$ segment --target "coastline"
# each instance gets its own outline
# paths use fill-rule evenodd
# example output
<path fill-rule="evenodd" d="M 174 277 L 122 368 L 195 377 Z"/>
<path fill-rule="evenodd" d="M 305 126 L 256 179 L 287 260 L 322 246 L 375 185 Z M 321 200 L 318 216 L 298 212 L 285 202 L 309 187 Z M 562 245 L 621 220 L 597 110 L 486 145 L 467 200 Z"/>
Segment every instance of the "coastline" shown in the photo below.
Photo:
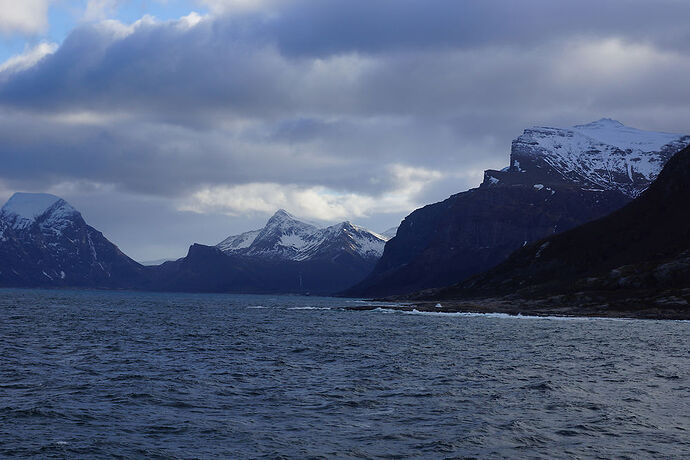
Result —
<path fill-rule="evenodd" d="M 368 311 L 379 309 L 408 312 L 445 313 L 507 314 L 513 316 L 561 317 L 574 318 L 578 317 L 589 318 L 642 319 L 655 320 L 690 320 L 690 308 L 686 299 L 669 293 L 663 295 L 617 298 L 606 296 L 578 293 L 570 296 L 559 296 L 537 299 L 529 299 L 513 296 L 459 300 L 426 300 L 422 301 L 410 299 L 408 304 L 405 299 L 377 299 L 370 304 L 344 307 L 345 309 L 355 311 Z M 374 303 L 381 300 L 400 302 L 398 305 Z"/>

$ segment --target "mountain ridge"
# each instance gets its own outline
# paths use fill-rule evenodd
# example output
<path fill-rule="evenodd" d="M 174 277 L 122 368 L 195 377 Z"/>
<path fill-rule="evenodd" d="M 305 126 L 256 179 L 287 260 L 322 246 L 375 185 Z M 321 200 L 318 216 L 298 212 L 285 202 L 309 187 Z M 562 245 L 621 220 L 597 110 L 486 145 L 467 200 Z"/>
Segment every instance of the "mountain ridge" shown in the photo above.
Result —
<path fill-rule="evenodd" d="M 670 159 L 655 182 L 635 200 L 612 214 L 558 235 L 540 240 L 516 251 L 505 261 L 488 271 L 446 288 L 417 293 L 409 298 L 438 300 L 495 299 L 487 304 L 500 305 L 502 295 L 511 304 L 514 313 L 529 311 L 541 313 L 548 311 L 564 314 L 638 315 L 687 319 L 690 312 L 690 215 L 686 208 L 690 195 L 690 147 L 686 147 Z"/>
<path fill-rule="evenodd" d="M 193 244 L 185 257 L 151 269 L 152 281 L 148 288 L 177 291 L 268 293 L 332 294 L 348 287 L 364 278 L 371 270 L 379 258 L 385 243 L 382 236 L 346 221 L 323 228 L 300 220 L 281 209 L 271 216 L 263 228 L 228 237 L 215 246 Z"/>
<path fill-rule="evenodd" d="M 217 245 L 224 253 L 238 255 L 299 261 L 319 257 L 321 252 L 333 245 L 335 240 L 340 239 L 341 249 L 354 251 L 364 258 L 379 258 L 383 252 L 384 245 L 388 238 L 366 229 L 355 225 L 347 221 L 323 228 L 300 220 L 281 208 L 269 220 L 264 228 L 230 236 Z"/>
<path fill-rule="evenodd" d="M 387 243 L 382 257 L 368 277 L 360 283 L 344 291 L 341 295 L 357 297 L 386 297 L 450 285 L 495 266 L 521 246 L 550 235 L 568 230 L 586 222 L 600 218 L 620 208 L 646 188 L 675 149 L 690 144 L 690 136 L 648 132 L 629 128 L 614 120 L 604 119 L 592 123 L 571 128 L 530 128 L 512 143 L 509 166 L 500 171 L 488 170 L 480 187 L 453 195 L 446 200 L 417 209 L 404 219 L 395 237 Z M 628 159 L 639 157 L 639 164 L 651 165 L 646 175 L 629 173 Z M 607 181 L 601 181 L 602 173 L 598 167 L 602 160 L 610 174 Z M 614 138 L 615 143 L 627 149 L 606 144 L 598 138 Z M 560 161 L 565 153 L 572 154 L 571 161 Z M 564 148 L 564 139 L 577 140 Z M 642 152 L 659 147 L 660 151 Z M 560 149 L 547 149 L 560 144 Z"/>

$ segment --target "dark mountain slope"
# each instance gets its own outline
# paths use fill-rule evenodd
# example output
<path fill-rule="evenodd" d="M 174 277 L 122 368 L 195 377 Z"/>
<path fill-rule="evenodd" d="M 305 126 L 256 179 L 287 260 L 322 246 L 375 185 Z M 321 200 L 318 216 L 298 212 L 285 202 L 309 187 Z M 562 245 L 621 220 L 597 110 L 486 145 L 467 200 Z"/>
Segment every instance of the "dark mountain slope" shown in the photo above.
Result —
<path fill-rule="evenodd" d="M 387 243 L 382 257 L 370 276 L 356 286 L 345 291 L 344 295 L 366 297 L 404 294 L 419 290 L 446 286 L 495 266 L 516 249 L 528 243 L 604 216 L 618 209 L 640 193 L 648 186 L 671 156 L 690 142 L 690 136 L 640 131 L 612 120 L 603 119 L 596 122 L 571 128 L 535 128 L 527 130 L 512 143 L 510 166 L 500 171 L 486 171 L 484 181 L 479 188 L 455 195 L 444 201 L 417 210 L 404 220 L 396 236 Z"/>
<path fill-rule="evenodd" d="M 190 248 L 187 256 L 176 261 L 165 263 L 157 267 L 147 267 L 151 280 L 144 288 L 163 291 L 202 292 L 327 294 L 337 292 L 362 279 L 373 267 L 373 262 L 369 262 L 346 252 L 342 252 L 336 256 L 297 261 L 226 254 L 216 247 L 196 244 Z"/>
<path fill-rule="evenodd" d="M 470 279 L 454 287 L 426 293 L 426 297 L 446 299 L 451 298 L 484 297 L 516 293 L 528 297 L 534 297 L 585 291 L 608 291 L 620 296 L 628 292 L 646 291 L 645 295 L 664 290 L 690 288 L 690 173 L 690 148 L 685 148 L 669 161 L 655 182 L 637 199 L 615 213 L 562 234 L 545 239 L 515 252 L 509 259 L 488 272 Z"/>
<path fill-rule="evenodd" d="M 448 285 L 490 268 L 503 260 L 518 247 L 542 237 L 572 228 L 581 223 L 604 216 L 626 204 L 630 200 L 619 191 L 586 191 L 576 187 L 556 186 L 537 189 L 532 186 L 517 185 L 501 187 L 481 187 L 451 197 L 443 202 L 427 206 L 414 212 L 403 221 L 396 235 L 385 247 L 383 256 L 370 277 L 345 293 L 355 296 L 380 296 L 405 293 L 426 288 Z"/>

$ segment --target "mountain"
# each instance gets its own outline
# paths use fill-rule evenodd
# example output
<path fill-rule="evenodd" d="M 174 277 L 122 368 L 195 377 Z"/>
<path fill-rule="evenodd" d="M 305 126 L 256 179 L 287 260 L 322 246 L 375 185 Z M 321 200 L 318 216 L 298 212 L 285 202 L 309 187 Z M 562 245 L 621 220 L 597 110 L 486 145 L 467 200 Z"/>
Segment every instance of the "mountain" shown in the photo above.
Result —
<path fill-rule="evenodd" d="M 229 237 L 217 245 L 220 250 L 228 254 L 284 260 L 301 261 L 336 256 L 342 251 L 369 260 L 381 258 L 385 243 L 388 238 L 347 222 L 324 228 L 303 222 L 281 209 L 272 216 L 264 228 Z"/>
<path fill-rule="evenodd" d="M 476 297 L 493 297 L 510 294 L 525 298 L 551 298 L 552 302 L 564 305 L 575 302 L 582 308 L 617 309 L 672 309 L 690 311 L 690 213 L 686 205 L 690 200 L 690 146 L 678 153 L 669 161 L 655 182 L 634 201 L 611 215 L 561 234 L 544 239 L 518 250 L 505 261 L 491 270 L 450 288 L 442 289 L 425 295 L 440 299 Z"/>
<path fill-rule="evenodd" d="M 485 184 L 507 183 L 574 184 L 584 188 L 617 190 L 633 198 L 643 192 L 656 177 L 670 157 L 690 143 L 690 136 L 665 133 L 644 131 L 628 127 L 617 121 L 605 118 L 594 122 L 565 129 L 561 128 L 537 127 L 525 130 L 523 134 L 512 142 L 510 166 L 501 171 L 489 170 L 485 172 Z"/>
<path fill-rule="evenodd" d="M 299 220 L 283 210 L 279 210 L 269 220 L 264 228 L 228 237 L 216 246 L 193 245 L 185 258 L 166 263 L 155 269 L 155 289 L 206 292 L 289 293 L 306 293 L 325 294 L 337 292 L 363 279 L 372 269 L 382 253 L 386 238 L 347 222 L 323 228 Z"/>
<path fill-rule="evenodd" d="M 80 213 L 64 200 L 54 195 L 27 193 L 15 193 L 0 211 L 0 286 L 11 287 L 103 287 L 111 288 L 132 287 L 137 285 L 143 273 L 143 267 L 125 255 L 98 231 L 86 224 Z"/>
<path fill-rule="evenodd" d="M 366 280 L 345 291 L 344 295 L 363 297 L 397 295 L 454 284 L 468 277 L 489 269 L 507 258 L 515 249 L 547 236 L 562 232 L 604 216 L 620 208 L 648 187 L 671 156 L 690 142 L 690 136 L 650 132 L 629 128 L 614 120 L 604 119 L 592 123 L 571 128 L 535 128 L 526 130 L 512 144 L 509 166 L 500 171 L 487 170 L 481 185 L 477 188 L 454 195 L 444 201 L 418 209 L 404 219 L 395 237 L 387 243 L 382 257 Z"/>

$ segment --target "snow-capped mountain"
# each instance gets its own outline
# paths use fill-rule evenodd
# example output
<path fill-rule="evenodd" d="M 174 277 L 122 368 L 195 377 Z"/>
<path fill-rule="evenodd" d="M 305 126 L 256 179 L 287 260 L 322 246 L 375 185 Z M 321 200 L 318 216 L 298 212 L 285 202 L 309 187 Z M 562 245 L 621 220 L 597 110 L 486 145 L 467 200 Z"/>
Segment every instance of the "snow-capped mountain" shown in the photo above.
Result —
<path fill-rule="evenodd" d="M 501 171 L 486 171 L 484 185 L 532 181 L 536 184 L 548 184 L 561 183 L 574 184 L 586 188 L 620 191 L 631 197 L 636 197 L 650 185 L 673 154 L 690 144 L 690 135 L 645 131 L 626 126 L 615 120 L 603 118 L 594 122 L 569 128 L 536 127 L 527 130 L 512 143 L 510 166 Z"/>
<path fill-rule="evenodd" d="M 80 213 L 64 200 L 54 195 L 30 193 L 15 193 L 0 210 L 0 286 L 65 286 L 120 287 L 131 286 L 141 273 L 142 267 L 125 255 L 99 232 L 86 224 Z"/>
<path fill-rule="evenodd" d="M 620 208 L 647 188 L 672 156 L 690 143 L 690 136 L 685 135 L 643 131 L 625 126 L 617 121 L 605 118 L 594 122 L 569 128 L 540 127 L 528 129 L 512 143 L 509 166 L 500 171 L 486 170 L 482 186 L 451 196 L 445 201 L 420 208 L 405 218 L 371 274 L 358 285 L 348 290 L 346 294 L 356 296 L 386 296 L 451 285 L 490 268 L 502 261 L 514 250 L 529 243 L 605 216 Z"/>
<path fill-rule="evenodd" d="M 332 294 L 340 291 L 360 281 L 369 274 L 382 254 L 387 238 L 347 222 L 323 228 L 300 220 L 280 209 L 268 221 L 264 228 L 228 237 L 216 246 L 192 245 L 186 257 L 173 262 L 167 262 L 153 269 L 154 288 L 160 290 L 210 292 Z"/>
<path fill-rule="evenodd" d="M 216 246 L 227 254 L 297 261 L 303 261 L 323 257 L 331 257 L 340 251 L 349 252 L 365 259 L 378 259 L 382 255 L 384 246 L 388 238 L 347 222 L 323 228 L 299 220 L 284 210 L 279 210 L 269 220 L 264 228 L 229 237 Z"/>

